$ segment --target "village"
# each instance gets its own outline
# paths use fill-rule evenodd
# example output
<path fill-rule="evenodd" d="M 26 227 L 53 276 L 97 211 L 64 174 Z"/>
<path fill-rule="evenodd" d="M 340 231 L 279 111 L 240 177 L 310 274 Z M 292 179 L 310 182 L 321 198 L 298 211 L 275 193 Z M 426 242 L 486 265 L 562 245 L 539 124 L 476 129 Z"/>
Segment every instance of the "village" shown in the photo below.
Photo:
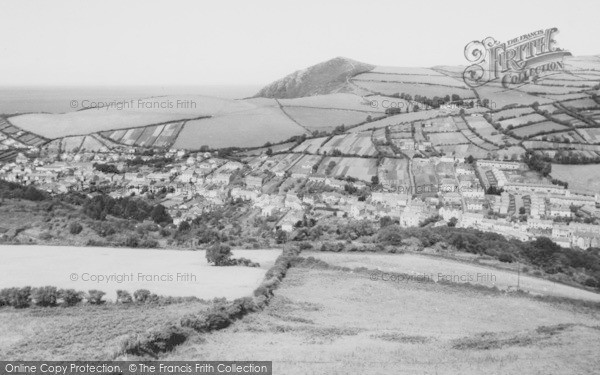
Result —
<path fill-rule="evenodd" d="M 276 229 L 290 233 L 306 218 L 316 221 L 328 217 L 375 221 L 388 217 L 403 227 L 434 226 L 454 226 L 492 232 L 524 241 L 546 236 L 561 246 L 582 249 L 600 246 L 600 194 L 573 190 L 542 177 L 519 161 L 469 160 L 446 156 L 408 159 L 382 158 L 378 159 L 330 157 L 293 152 L 230 155 L 220 156 L 218 152 L 189 152 L 173 149 L 159 155 L 144 153 L 132 148 L 119 153 L 63 153 L 57 158 L 43 157 L 31 158 L 20 153 L 14 162 L 4 163 L 0 169 L 0 179 L 36 187 L 53 194 L 60 194 L 76 191 L 92 196 L 101 192 L 114 197 L 152 197 L 166 207 L 176 226 L 221 206 L 229 199 L 245 201 L 252 206 L 256 214 L 276 222 Z M 359 178 L 338 173 L 340 164 L 346 172 L 351 167 Z"/>

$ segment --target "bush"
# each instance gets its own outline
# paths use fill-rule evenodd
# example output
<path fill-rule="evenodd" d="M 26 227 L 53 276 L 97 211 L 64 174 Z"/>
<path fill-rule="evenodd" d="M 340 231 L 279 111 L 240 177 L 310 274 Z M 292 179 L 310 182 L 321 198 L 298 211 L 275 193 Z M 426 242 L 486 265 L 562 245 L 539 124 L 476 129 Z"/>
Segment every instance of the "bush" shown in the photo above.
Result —
<path fill-rule="evenodd" d="M 117 295 L 117 302 L 120 303 L 129 303 L 133 302 L 133 299 L 130 293 L 124 290 L 118 290 L 116 291 Z"/>
<path fill-rule="evenodd" d="M 57 305 L 57 301 L 59 297 L 59 294 L 57 288 L 52 286 L 46 286 L 42 287 L 33 289 L 31 297 L 34 302 L 37 306 L 48 307 L 53 307 Z"/>
<path fill-rule="evenodd" d="M 507 253 L 502 253 L 498 255 L 498 260 L 505 263 L 512 263 L 514 260 L 514 258 L 511 254 Z"/>
<path fill-rule="evenodd" d="M 15 288 L 8 288 L 0 290 L 0 305 L 11 306 L 17 308 L 25 308 L 29 306 L 31 293 L 31 287 Z"/>
<path fill-rule="evenodd" d="M 134 292 L 134 298 L 136 302 L 142 303 L 146 303 L 151 295 L 151 293 L 149 290 L 143 289 L 139 289 Z"/>
<path fill-rule="evenodd" d="M 213 264 L 216 266 L 225 266 L 230 264 L 230 258 L 232 254 L 229 246 L 217 243 L 208 248 L 206 252 L 206 258 L 208 262 Z"/>
<path fill-rule="evenodd" d="M 76 222 L 72 222 L 69 226 L 69 232 L 74 235 L 76 235 L 80 233 L 83 229 L 82 225 Z"/>
<path fill-rule="evenodd" d="M 97 305 L 103 304 L 105 302 L 102 298 L 106 293 L 102 291 L 96 290 L 89 290 L 88 293 L 88 301 L 90 304 Z"/>
<path fill-rule="evenodd" d="M 137 248 L 139 244 L 139 241 L 137 237 L 133 236 L 129 236 L 125 241 L 124 245 L 127 247 L 133 248 Z"/>
<path fill-rule="evenodd" d="M 124 342 L 121 348 L 121 352 L 138 356 L 148 355 L 155 358 L 158 353 L 170 351 L 176 346 L 181 344 L 187 340 L 188 335 L 182 327 L 172 325 L 151 331 L 144 336 L 138 339 L 133 339 L 131 338 Z"/>
<path fill-rule="evenodd" d="M 59 295 L 63 302 L 61 303 L 65 306 L 74 306 L 81 302 L 83 298 L 84 293 L 79 291 L 75 291 L 74 289 L 62 289 L 59 291 Z"/>

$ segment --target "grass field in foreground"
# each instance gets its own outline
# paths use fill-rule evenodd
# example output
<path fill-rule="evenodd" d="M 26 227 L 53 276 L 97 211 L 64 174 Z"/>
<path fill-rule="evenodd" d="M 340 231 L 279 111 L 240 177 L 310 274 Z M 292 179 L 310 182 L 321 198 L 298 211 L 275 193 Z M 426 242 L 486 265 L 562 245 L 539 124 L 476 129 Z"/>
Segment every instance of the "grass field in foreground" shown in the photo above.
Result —
<path fill-rule="evenodd" d="M 460 287 L 427 283 L 395 283 L 369 280 L 368 274 L 326 270 L 291 268 L 267 310 L 248 316 L 230 328 L 205 336 L 198 336 L 165 357 L 170 360 L 273 360 L 275 374 L 481 374 L 487 373 L 551 374 L 596 373 L 599 364 L 600 336 L 598 312 L 566 304 L 551 304 L 524 297 L 496 294 Z"/>
<path fill-rule="evenodd" d="M 206 308 L 206 304 L 199 302 L 185 302 L 166 306 L 144 305 L 111 305 L 95 306 L 89 305 L 67 308 L 31 308 L 18 310 L 10 308 L 0 308 L 0 358 L 8 360 L 110 360 L 122 341 L 129 335 L 142 334 L 148 330 L 179 321 L 182 316 L 189 313 L 198 313 Z"/>

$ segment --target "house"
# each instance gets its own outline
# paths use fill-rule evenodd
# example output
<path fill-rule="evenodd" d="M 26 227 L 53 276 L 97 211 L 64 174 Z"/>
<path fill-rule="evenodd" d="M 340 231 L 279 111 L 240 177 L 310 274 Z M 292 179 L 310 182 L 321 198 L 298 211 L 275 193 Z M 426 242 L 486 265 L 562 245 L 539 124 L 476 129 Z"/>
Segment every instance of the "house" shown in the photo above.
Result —
<path fill-rule="evenodd" d="M 254 175 L 247 175 L 245 178 L 246 187 L 251 189 L 255 189 L 259 190 L 261 189 L 264 182 L 264 176 Z"/>
<path fill-rule="evenodd" d="M 233 174 L 229 173 L 222 172 L 220 173 L 216 173 L 212 175 L 211 182 L 222 185 L 227 185 L 231 182 L 233 178 Z"/>

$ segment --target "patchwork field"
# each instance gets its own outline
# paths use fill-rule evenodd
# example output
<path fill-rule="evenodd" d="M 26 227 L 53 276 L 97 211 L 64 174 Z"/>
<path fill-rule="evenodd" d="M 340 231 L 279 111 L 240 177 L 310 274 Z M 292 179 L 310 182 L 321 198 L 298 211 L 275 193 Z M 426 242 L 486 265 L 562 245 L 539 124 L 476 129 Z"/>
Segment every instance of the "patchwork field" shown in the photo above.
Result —
<path fill-rule="evenodd" d="M 532 113 L 530 114 L 526 114 L 513 118 L 500 121 L 499 122 L 504 130 L 508 129 L 509 126 L 515 127 L 524 125 L 528 123 L 532 123 L 544 121 L 547 119 L 543 116 L 537 113 Z"/>
<path fill-rule="evenodd" d="M 327 109 L 338 109 L 371 112 L 384 112 L 385 108 L 371 106 L 369 100 L 358 95 L 343 93 L 334 93 L 336 94 L 323 95 L 319 95 L 290 99 L 279 99 L 278 102 L 286 108 L 289 107 L 303 107 Z"/>
<path fill-rule="evenodd" d="M 412 184 L 408 170 L 409 159 L 384 158 L 378 169 L 378 176 L 381 185 L 386 188 L 403 187 L 405 191 L 410 191 L 409 189 Z"/>
<path fill-rule="evenodd" d="M 383 119 L 364 124 L 355 128 L 351 129 L 351 132 L 359 132 L 371 129 L 383 128 L 389 126 L 416 121 L 426 120 L 437 117 L 441 115 L 439 110 L 421 110 L 423 111 L 405 113 L 387 117 Z"/>
<path fill-rule="evenodd" d="M 371 181 L 371 177 L 377 174 L 377 159 L 348 157 L 325 157 L 320 165 L 317 173 L 323 175 L 332 176 L 340 178 L 349 177 L 353 177 L 359 180 L 369 182 Z"/>
<path fill-rule="evenodd" d="M 10 120 L 14 125 L 31 132 L 52 139 L 72 135 L 83 135 L 97 132 L 138 127 L 206 116 L 217 115 L 225 113 L 234 113 L 255 108 L 256 105 L 240 101 L 198 96 L 190 96 L 186 97 L 165 97 L 145 99 L 140 102 L 134 101 L 132 106 L 120 109 L 116 107 L 95 108 L 60 114 L 29 114 L 11 117 Z M 195 103 L 195 108 L 177 108 L 177 103 L 191 101 Z M 174 108 L 169 108 L 170 104 Z"/>
<path fill-rule="evenodd" d="M 528 298 L 435 283 L 372 281 L 369 274 L 304 268 L 291 268 L 270 304 L 263 312 L 246 317 L 233 327 L 188 342 L 166 356 L 167 360 L 248 360 L 265 357 L 274 362 L 274 373 L 291 374 L 441 374 L 457 374 L 508 373 L 531 374 L 543 372 L 557 374 L 594 373 L 598 364 L 596 354 L 600 349 L 597 311 L 579 308 L 566 304 L 551 304 Z M 369 268 L 377 267 L 370 259 L 360 265 Z"/>
<path fill-rule="evenodd" d="M 280 253 L 276 250 L 234 250 L 234 257 L 245 257 L 261 263 L 261 268 L 235 267 L 220 268 L 208 266 L 204 251 L 178 251 L 112 248 L 72 247 L 16 246 L 0 246 L 0 255 L 3 261 L 0 265 L 0 288 L 30 286 L 35 287 L 48 285 L 86 291 L 92 289 L 102 290 L 107 293 L 106 298 L 114 300 L 118 289 L 128 290 L 131 294 L 138 289 L 147 289 L 159 295 L 184 297 L 191 296 L 207 299 L 218 297 L 235 298 L 250 295 L 263 278 L 265 272 Z M 106 279 L 111 275 L 132 275 L 129 280 Z M 194 275 L 194 279 L 176 279 L 178 275 Z M 99 280 L 99 275 L 104 276 L 104 280 Z"/>
<path fill-rule="evenodd" d="M 353 133 L 334 136 L 334 137 L 321 147 L 321 151 L 324 152 L 330 153 L 335 150 L 339 150 L 343 154 L 347 155 L 370 156 L 374 156 L 378 153 L 371 139 L 371 132 L 363 132 L 361 133 Z"/>
<path fill-rule="evenodd" d="M 115 142 L 130 146 L 147 147 L 170 147 L 175 141 L 185 122 L 176 122 L 166 124 L 146 127 L 142 128 L 134 128 L 101 133 L 103 137 L 105 137 Z"/>
<path fill-rule="evenodd" d="M 564 181 L 568 181 L 570 189 L 589 190 L 600 193 L 600 168 L 596 165 L 576 165 L 552 164 L 552 171 L 551 173 L 552 177 Z"/>
<path fill-rule="evenodd" d="M 313 154 L 316 154 L 328 138 L 329 137 L 321 137 L 317 138 L 314 138 L 305 140 L 304 142 L 294 148 L 293 151 L 298 152 L 305 152 Z"/>
<path fill-rule="evenodd" d="M 409 83 L 417 83 L 434 85 L 445 86 L 449 86 L 467 89 L 469 88 L 462 82 L 447 76 L 439 75 L 423 75 L 401 74 L 382 73 L 374 72 L 366 72 L 368 73 L 363 73 L 354 77 L 352 81 L 375 81 L 386 82 Z"/>
<path fill-rule="evenodd" d="M 268 142 L 278 142 L 286 140 L 293 136 L 302 134 L 307 131 L 286 116 L 278 107 L 259 107 L 246 111 L 226 114 L 206 119 L 196 120 L 186 122 L 173 147 L 197 150 L 204 145 L 211 147 L 254 147 L 261 146 Z"/>
<path fill-rule="evenodd" d="M 473 98 L 474 96 L 473 92 L 469 89 L 458 87 L 443 86 L 430 84 L 408 83 L 380 81 L 372 81 L 353 79 L 352 82 L 362 88 L 376 94 L 391 95 L 404 93 L 413 96 L 417 95 L 426 96 L 432 98 L 436 96 L 442 97 L 446 95 L 451 95 L 456 94 L 463 98 Z"/>
<path fill-rule="evenodd" d="M 557 131 L 570 129 L 567 127 L 554 122 L 548 121 L 542 122 L 517 128 L 512 130 L 517 137 L 531 136 L 542 132 Z"/>
<path fill-rule="evenodd" d="M 345 110 L 301 107 L 284 107 L 285 112 L 300 125 L 310 130 L 332 130 L 341 125 L 348 127 L 364 122 L 370 114 L 374 118 L 379 114 L 373 112 L 369 112 Z"/>

